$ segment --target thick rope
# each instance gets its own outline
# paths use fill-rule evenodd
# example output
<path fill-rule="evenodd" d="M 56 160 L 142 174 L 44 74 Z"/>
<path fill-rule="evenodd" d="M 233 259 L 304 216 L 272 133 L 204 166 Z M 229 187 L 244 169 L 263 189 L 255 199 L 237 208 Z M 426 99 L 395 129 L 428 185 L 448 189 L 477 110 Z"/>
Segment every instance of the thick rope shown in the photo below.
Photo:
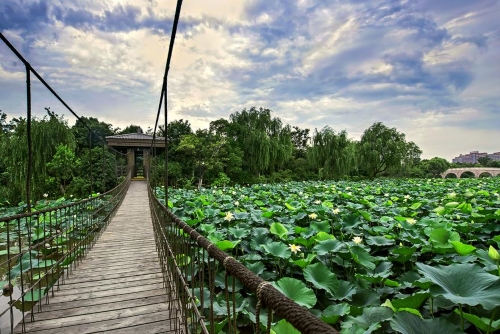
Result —
<path fill-rule="evenodd" d="M 256 293 L 260 285 L 259 293 L 260 297 L 259 300 L 279 316 L 285 319 L 297 329 L 305 334 L 328 333 L 338 333 L 334 328 L 319 319 L 277 290 L 273 286 L 256 275 L 242 264 L 226 253 L 219 249 L 212 243 L 188 225 L 170 212 L 167 208 L 156 199 L 153 199 L 166 213 L 169 219 L 185 232 L 188 235 L 201 247 L 207 250 L 208 255 L 221 263 L 229 274 L 236 278 L 250 291 Z M 257 319 L 257 327 L 260 327 L 259 322 Z"/>

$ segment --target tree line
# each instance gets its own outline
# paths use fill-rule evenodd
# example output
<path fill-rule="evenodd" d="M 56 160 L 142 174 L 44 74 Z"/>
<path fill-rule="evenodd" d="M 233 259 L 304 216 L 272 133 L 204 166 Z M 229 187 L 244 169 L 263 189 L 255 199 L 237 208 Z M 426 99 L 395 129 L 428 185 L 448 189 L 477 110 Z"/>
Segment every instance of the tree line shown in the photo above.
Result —
<path fill-rule="evenodd" d="M 211 122 L 207 129 L 193 130 L 189 122 L 181 119 L 170 122 L 167 126 L 167 135 L 169 162 L 168 171 L 169 185 L 176 187 L 193 187 L 207 185 L 245 184 L 310 180 L 330 180 L 384 177 L 435 177 L 451 166 L 445 159 L 437 157 L 426 161 L 420 158 L 422 151 L 414 142 L 407 141 L 403 133 L 378 121 L 365 130 L 360 140 L 351 139 L 345 130 L 337 131 L 328 126 L 312 130 L 284 124 L 279 117 L 274 117 L 269 109 L 253 107 L 232 113 L 228 119 L 222 118 Z M 161 179 L 164 168 L 164 157 L 158 157 L 156 162 L 159 172 L 154 176 Z M 157 135 L 164 136 L 165 132 L 162 127 Z"/>
<path fill-rule="evenodd" d="M 166 132 L 164 126 L 159 127 L 157 137 L 167 137 L 167 152 L 161 152 L 150 164 L 156 168 L 151 175 L 161 183 L 165 175 L 165 153 L 169 155 L 168 170 L 169 186 L 189 188 L 193 187 L 312 180 L 330 180 L 384 177 L 435 177 L 453 165 L 438 156 L 427 161 L 420 158 L 422 151 L 415 143 L 406 140 L 404 133 L 378 122 L 366 129 L 359 140 L 352 139 L 345 130 L 337 131 L 329 126 L 313 130 L 285 124 L 268 109 L 252 107 L 231 114 L 228 119 L 222 118 L 211 122 L 208 128 L 194 130 L 188 120 L 175 120 L 168 123 Z M 116 165 L 126 165 L 125 158 L 105 146 L 103 140 L 106 136 L 129 133 L 144 132 L 140 126 L 130 125 L 123 130 L 92 117 L 88 118 L 83 117 L 70 127 L 65 119 L 46 108 L 46 116 L 32 119 L 33 161 L 32 192 L 34 198 L 40 198 L 45 194 L 54 197 L 63 195 L 86 196 L 92 192 L 104 192 L 117 184 Z M 0 110 L 0 200 L 7 199 L 13 203 L 21 202 L 25 195 L 26 173 L 28 158 L 26 139 L 27 123 L 25 118 L 14 118 L 7 122 L 7 115 Z M 151 134 L 153 129 L 148 128 L 145 132 Z"/>

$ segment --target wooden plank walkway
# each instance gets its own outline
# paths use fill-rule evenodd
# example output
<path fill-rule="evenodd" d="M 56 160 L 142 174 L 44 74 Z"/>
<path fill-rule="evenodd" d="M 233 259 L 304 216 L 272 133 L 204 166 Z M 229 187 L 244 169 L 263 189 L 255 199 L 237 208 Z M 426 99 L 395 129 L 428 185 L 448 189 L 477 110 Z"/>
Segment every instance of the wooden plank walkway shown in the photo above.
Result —
<path fill-rule="evenodd" d="M 146 181 L 132 181 L 123 203 L 105 231 L 83 261 L 50 300 L 50 305 L 43 305 L 43 312 L 35 314 L 35 322 L 30 322 L 30 315 L 26 315 L 25 332 L 42 334 L 57 333 L 71 334 L 102 333 L 171 333 L 175 319 L 170 319 L 169 305 L 162 283 L 162 275 L 157 257 L 147 191 Z M 15 333 L 21 333 L 21 323 L 16 328 Z"/>

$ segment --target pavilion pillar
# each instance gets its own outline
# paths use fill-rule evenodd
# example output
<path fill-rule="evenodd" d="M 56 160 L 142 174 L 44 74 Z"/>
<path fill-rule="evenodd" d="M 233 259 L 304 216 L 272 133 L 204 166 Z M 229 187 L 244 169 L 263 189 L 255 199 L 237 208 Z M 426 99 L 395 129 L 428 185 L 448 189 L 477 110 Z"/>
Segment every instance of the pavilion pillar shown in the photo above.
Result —
<path fill-rule="evenodd" d="M 134 177 L 136 176 L 135 163 L 135 153 L 134 149 L 128 149 L 127 152 L 127 164 L 128 168 L 132 171 L 132 177 Z"/>

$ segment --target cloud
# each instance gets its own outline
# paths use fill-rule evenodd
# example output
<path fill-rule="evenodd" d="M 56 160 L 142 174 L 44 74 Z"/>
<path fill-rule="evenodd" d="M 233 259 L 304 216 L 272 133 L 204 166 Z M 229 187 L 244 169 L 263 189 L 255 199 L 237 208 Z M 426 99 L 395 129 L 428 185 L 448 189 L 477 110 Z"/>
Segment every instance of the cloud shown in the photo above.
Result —
<path fill-rule="evenodd" d="M 380 0 L 303 0 L 291 1 L 281 0 L 211 1 L 193 0 L 184 3 L 169 76 L 169 110 L 171 118 L 189 118 L 194 127 L 206 127 L 211 121 L 250 106 L 269 108 L 286 122 L 303 127 L 320 128 L 329 125 L 336 129 L 345 129 L 356 139 L 374 122 L 381 121 L 402 130 L 426 152 L 441 152 L 431 143 L 448 131 L 454 139 L 459 132 L 478 135 L 481 128 L 489 134 L 498 118 L 498 60 L 500 56 L 500 30 L 497 17 L 500 3 L 492 0 L 469 1 L 455 0 L 430 1 Z M 140 0 L 78 0 L 72 1 L 4 0 L 0 6 L 0 28 L 50 83 L 82 112 L 122 127 L 134 122 L 145 128 L 154 125 L 143 123 L 155 119 L 175 6 L 175 2 Z M 25 68 L 0 46 L 0 81 L 8 83 L 9 94 L 0 92 L 0 109 L 8 105 L 8 112 L 16 112 L 15 103 L 2 100 L 24 89 L 20 77 Z M 482 135 L 484 145 L 479 150 L 495 150 L 487 137 Z M 440 154 L 446 158 L 454 141 L 447 141 Z"/>

